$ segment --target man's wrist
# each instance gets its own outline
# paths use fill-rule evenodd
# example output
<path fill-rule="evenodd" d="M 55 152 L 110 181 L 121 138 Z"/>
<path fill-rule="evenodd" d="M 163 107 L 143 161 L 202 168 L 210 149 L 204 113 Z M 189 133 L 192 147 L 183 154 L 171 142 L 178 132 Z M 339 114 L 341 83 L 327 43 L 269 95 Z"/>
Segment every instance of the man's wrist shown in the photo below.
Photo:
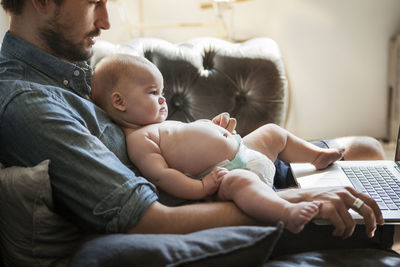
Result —
<path fill-rule="evenodd" d="M 303 190 L 297 189 L 285 189 L 283 190 L 277 191 L 277 194 L 282 198 L 292 203 L 297 203 L 303 201 L 305 201 L 307 197 L 306 194 L 304 194 Z"/>

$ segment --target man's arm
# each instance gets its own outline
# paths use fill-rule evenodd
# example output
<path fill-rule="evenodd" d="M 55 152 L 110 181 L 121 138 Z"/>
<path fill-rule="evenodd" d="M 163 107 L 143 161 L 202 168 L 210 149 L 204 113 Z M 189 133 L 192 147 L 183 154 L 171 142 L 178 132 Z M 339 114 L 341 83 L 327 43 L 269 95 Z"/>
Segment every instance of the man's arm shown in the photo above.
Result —
<path fill-rule="evenodd" d="M 216 227 L 242 225 L 260 225 L 262 224 L 242 213 L 232 202 L 223 202 L 205 203 L 181 206 L 177 207 L 167 207 L 155 201 L 146 211 L 138 223 L 127 232 L 130 233 L 188 233 L 200 230 Z M 295 203 L 303 201 L 320 200 L 324 202 L 318 215 L 317 218 L 328 220 L 335 228 L 333 235 L 347 238 L 351 236 L 355 228 L 355 224 L 348 211 L 357 196 L 365 202 L 359 212 L 364 218 L 366 232 L 367 236 L 372 237 L 376 228 L 376 224 L 383 224 L 384 222 L 380 211 L 376 204 L 373 200 L 349 187 L 341 187 L 335 188 L 331 188 L 305 189 L 293 189 L 283 190 L 278 192 L 279 196 L 291 202 Z"/>
<path fill-rule="evenodd" d="M 233 202 L 218 202 L 194 204 L 187 205 L 176 207 L 168 207 L 156 201 L 148 208 L 138 223 L 127 232 L 130 233 L 164 233 L 183 234 L 211 228 L 227 226 L 250 225 L 260 225 L 262 224 L 249 217 L 238 209 Z"/>
<path fill-rule="evenodd" d="M 1 156 L 6 157 L 8 165 L 32 166 L 45 159 L 50 159 L 49 172 L 54 200 L 73 218 L 79 216 L 79 222 L 85 227 L 104 233 L 114 233 L 127 232 L 131 225 L 136 224 L 150 205 L 158 198 L 153 185 L 142 177 L 138 176 L 120 161 L 130 164 L 125 151 L 125 137 L 122 131 L 106 117 L 93 112 L 90 104 L 79 105 L 80 99 L 77 105 L 85 116 L 81 117 L 79 112 L 67 104 L 65 98 L 60 98 L 57 90 L 46 90 L 36 89 L 34 83 L 31 89 L 19 94 L 8 104 L 1 121 L 0 138 Z M 68 101 L 74 103 L 76 96 L 69 96 Z"/>

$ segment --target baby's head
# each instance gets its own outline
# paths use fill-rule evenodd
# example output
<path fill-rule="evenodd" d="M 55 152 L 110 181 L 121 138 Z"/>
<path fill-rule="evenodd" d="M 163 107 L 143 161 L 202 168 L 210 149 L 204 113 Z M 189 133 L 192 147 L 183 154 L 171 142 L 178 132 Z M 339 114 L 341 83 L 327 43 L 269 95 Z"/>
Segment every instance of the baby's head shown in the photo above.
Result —
<path fill-rule="evenodd" d="M 164 121 L 168 115 L 168 111 L 165 99 L 163 96 L 163 77 L 157 67 L 145 58 L 123 54 L 116 54 L 103 58 L 96 66 L 92 81 L 92 95 L 94 103 L 107 112 L 115 122 L 124 127 L 139 127 L 150 124 Z"/>

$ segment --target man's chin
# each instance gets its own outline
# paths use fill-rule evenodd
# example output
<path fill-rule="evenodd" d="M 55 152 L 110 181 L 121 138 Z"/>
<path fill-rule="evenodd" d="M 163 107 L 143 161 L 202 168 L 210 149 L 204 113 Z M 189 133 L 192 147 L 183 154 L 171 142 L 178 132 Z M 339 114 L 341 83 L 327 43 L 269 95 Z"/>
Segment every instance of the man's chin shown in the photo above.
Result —
<path fill-rule="evenodd" d="M 88 47 L 83 55 L 83 59 L 81 60 L 87 60 L 91 58 L 94 52 L 93 49 L 93 47 L 90 47 L 89 49 Z"/>
<path fill-rule="evenodd" d="M 94 52 L 92 46 L 88 46 L 84 47 L 80 46 L 82 47 L 80 49 L 70 50 L 68 55 L 64 55 L 65 58 L 70 61 L 85 61 L 91 58 Z"/>
<path fill-rule="evenodd" d="M 80 55 L 74 54 L 66 55 L 65 54 L 63 58 L 68 61 L 74 62 L 85 61 L 89 60 L 93 54 L 93 52 L 91 49 L 89 52 L 78 54 Z"/>

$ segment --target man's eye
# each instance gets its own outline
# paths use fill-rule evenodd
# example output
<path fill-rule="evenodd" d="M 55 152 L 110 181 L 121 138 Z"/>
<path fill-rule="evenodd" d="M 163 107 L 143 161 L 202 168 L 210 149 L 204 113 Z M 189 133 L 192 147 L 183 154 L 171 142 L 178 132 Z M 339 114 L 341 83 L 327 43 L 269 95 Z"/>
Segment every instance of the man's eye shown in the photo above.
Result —
<path fill-rule="evenodd" d="M 92 1 L 89 1 L 90 4 L 98 5 L 103 1 L 101 0 L 96 0 Z"/>

